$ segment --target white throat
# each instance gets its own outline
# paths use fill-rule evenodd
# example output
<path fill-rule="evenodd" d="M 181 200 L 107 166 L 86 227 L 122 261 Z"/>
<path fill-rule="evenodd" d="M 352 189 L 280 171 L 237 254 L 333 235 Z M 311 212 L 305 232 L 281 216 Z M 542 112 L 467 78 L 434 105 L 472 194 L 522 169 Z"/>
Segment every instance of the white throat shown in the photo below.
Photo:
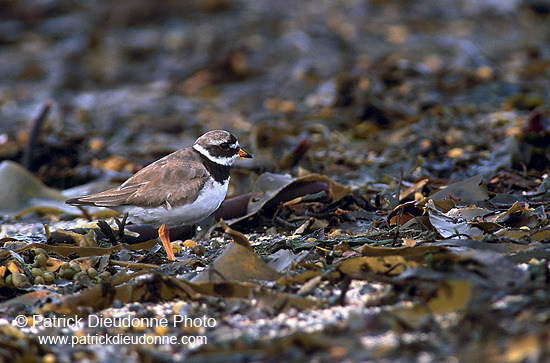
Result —
<path fill-rule="evenodd" d="M 230 157 L 215 157 L 213 156 L 204 148 L 200 145 L 196 144 L 192 147 L 201 154 L 213 162 L 221 165 L 230 166 L 239 158 L 239 155 L 234 155 Z"/>

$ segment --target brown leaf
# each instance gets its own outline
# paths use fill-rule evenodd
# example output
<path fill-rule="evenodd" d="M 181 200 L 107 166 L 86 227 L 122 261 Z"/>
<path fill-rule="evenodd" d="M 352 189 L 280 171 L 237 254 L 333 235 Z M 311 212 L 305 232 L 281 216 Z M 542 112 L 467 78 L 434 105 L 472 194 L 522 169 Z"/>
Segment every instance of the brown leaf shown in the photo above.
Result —
<path fill-rule="evenodd" d="M 70 231 L 62 230 L 55 231 L 61 236 L 64 237 L 69 237 L 74 241 L 77 246 L 82 247 L 98 247 L 96 239 L 96 235 L 93 229 L 84 235 Z"/>
<path fill-rule="evenodd" d="M 248 203 L 246 215 L 227 222 L 231 225 L 248 218 L 252 216 L 262 209 L 278 205 L 279 203 L 288 201 L 298 197 L 323 191 L 328 191 L 331 199 L 335 201 L 339 200 L 349 194 L 351 187 L 342 185 L 333 181 L 328 177 L 317 174 L 310 174 L 302 177 L 294 178 L 284 175 L 268 173 L 263 173 L 258 179 L 255 184 Z"/>
<path fill-rule="evenodd" d="M 33 249 L 40 248 L 44 249 L 48 253 L 55 253 L 68 259 L 69 255 L 76 254 L 82 257 L 91 256 L 96 256 L 109 255 L 113 253 L 118 252 L 123 248 L 121 245 L 114 246 L 106 248 L 96 247 L 80 247 L 72 245 L 49 245 L 38 243 L 33 243 L 14 250 L 14 252 L 20 252 L 29 249 Z M 0 258 L 5 257 L 11 253 L 7 251 L 0 251 Z"/>
<path fill-rule="evenodd" d="M 21 165 L 12 161 L 7 160 L 0 163 L 0 214 L 12 216 L 34 207 L 48 207 L 50 212 L 54 209 L 61 211 L 77 211 L 77 209 L 69 206 L 64 203 L 66 197 L 58 191 L 45 185 Z"/>
<path fill-rule="evenodd" d="M 66 296 L 59 303 L 53 304 L 46 304 L 43 308 L 44 313 L 54 311 L 63 314 L 73 314 L 79 312 L 80 307 L 88 307 L 94 310 L 100 310 L 108 308 L 112 306 L 115 300 L 124 303 L 134 302 L 165 301 L 176 298 L 180 298 L 185 300 L 192 299 L 196 299 L 199 295 L 182 280 L 163 275 L 159 273 L 147 271 L 147 278 L 137 279 L 134 278 L 146 274 L 142 272 L 129 275 L 123 275 L 105 282 L 102 285 L 90 288 L 80 293 Z"/>
<path fill-rule="evenodd" d="M 416 193 L 421 191 L 428 183 L 430 179 L 422 179 L 410 187 L 400 192 L 399 199 L 400 202 L 408 198 Z"/>
<path fill-rule="evenodd" d="M 434 294 L 425 302 L 418 303 L 411 307 L 400 308 L 392 312 L 412 326 L 416 325 L 426 318 L 434 314 L 440 314 L 465 310 L 472 296 L 472 287 L 469 281 L 462 280 L 449 280 L 441 283 Z"/>
<path fill-rule="evenodd" d="M 231 243 L 226 248 L 223 253 L 204 270 L 192 280 L 193 282 L 216 281 L 232 280 L 239 281 L 268 280 L 271 281 L 275 280 L 279 277 L 279 273 L 266 265 L 253 250 L 239 244 Z"/>
<path fill-rule="evenodd" d="M 357 249 L 357 251 L 364 256 L 401 256 L 409 261 L 423 262 L 427 253 L 433 254 L 443 252 L 449 252 L 445 247 L 429 245 L 425 245 L 412 247 L 375 247 L 365 244 Z"/>
<path fill-rule="evenodd" d="M 252 299 L 258 300 L 269 312 L 276 313 L 293 308 L 300 311 L 306 309 L 320 307 L 323 302 L 300 297 L 290 294 L 273 292 L 252 283 L 232 281 L 214 282 L 194 282 L 170 276 L 165 276 L 158 272 L 150 271 L 120 276 L 105 282 L 100 286 L 93 287 L 76 294 L 63 297 L 59 303 L 44 305 L 42 312 L 57 312 L 63 314 L 73 314 L 81 312 L 80 307 L 89 307 L 96 311 L 111 307 L 116 300 L 123 303 L 138 302 L 169 301 L 176 298 L 184 300 L 199 300 L 206 297 Z"/>
<path fill-rule="evenodd" d="M 231 229 L 223 219 L 219 222 L 225 233 L 226 233 L 232 237 L 234 242 L 240 245 L 249 249 L 253 250 L 253 249 L 248 239 L 242 233 L 232 229 Z"/>
<path fill-rule="evenodd" d="M 354 257 L 343 262 L 338 266 L 338 270 L 344 274 L 353 276 L 357 274 L 366 273 L 380 274 L 384 275 L 393 276 L 401 274 L 407 267 L 417 267 L 418 263 L 411 261 L 406 261 L 404 257 L 397 255 L 392 256 L 363 257 Z"/>
<path fill-rule="evenodd" d="M 406 223 L 420 216 L 424 213 L 423 209 L 419 207 L 415 201 L 404 203 L 397 206 L 387 215 L 386 222 L 389 227 L 402 226 Z"/>
<path fill-rule="evenodd" d="M 262 305 L 270 311 L 276 313 L 293 308 L 300 311 L 321 306 L 322 302 L 317 300 L 313 300 L 286 293 L 275 292 L 269 291 L 253 283 L 232 281 L 226 281 L 222 282 L 194 282 L 188 283 L 194 290 L 204 295 L 227 298 L 256 299 L 260 300 Z"/>
<path fill-rule="evenodd" d="M 320 270 L 311 270 L 305 271 L 297 275 L 289 276 L 284 276 L 277 280 L 277 284 L 280 285 L 291 286 L 295 284 L 303 284 L 312 279 L 323 274 L 323 271 L 319 269 Z"/>
<path fill-rule="evenodd" d="M 434 200 L 455 199 L 467 203 L 474 202 L 487 199 L 489 197 L 486 185 L 482 183 L 482 176 L 481 174 L 452 184 L 430 195 L 430 199 Z"/>

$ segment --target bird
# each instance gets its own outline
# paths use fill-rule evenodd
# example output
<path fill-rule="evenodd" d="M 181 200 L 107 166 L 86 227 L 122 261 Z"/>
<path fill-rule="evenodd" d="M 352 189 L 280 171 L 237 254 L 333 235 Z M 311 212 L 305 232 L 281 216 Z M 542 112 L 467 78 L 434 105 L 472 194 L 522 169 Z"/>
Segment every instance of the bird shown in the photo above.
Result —
<path fill-rule="evenodd" d="M 237 159 L 254 157 L 242 148 L 236 137 L 226 130 L 212 130 L 199 137 L 192 146 L 174 152 L 146 166 L 133 175 L 118 187 L 98 193 L 65 200 L 68 205 L 107 207 L 128 216 L 128 220 L 136 224 L 148 224 L 158 228 L 158 233 L 170 260 L 176 260 L 171 247 L 167 228 L 194 225 L 206 219 L 216 211 L 226 197 L 230 178 L 230 168 Z"/>

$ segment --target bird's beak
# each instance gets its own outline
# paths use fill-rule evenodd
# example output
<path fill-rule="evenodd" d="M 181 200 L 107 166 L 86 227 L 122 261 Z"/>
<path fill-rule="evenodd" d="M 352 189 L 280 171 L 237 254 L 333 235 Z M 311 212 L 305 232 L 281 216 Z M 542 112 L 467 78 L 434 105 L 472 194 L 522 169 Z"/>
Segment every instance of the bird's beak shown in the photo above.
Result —
<path fill-rule="evenodd" d="M 238 154 L 240 157 L 247 158 L 253 158 L 253 156 L 244 150 L 243 149 L 239 149 Z"/>

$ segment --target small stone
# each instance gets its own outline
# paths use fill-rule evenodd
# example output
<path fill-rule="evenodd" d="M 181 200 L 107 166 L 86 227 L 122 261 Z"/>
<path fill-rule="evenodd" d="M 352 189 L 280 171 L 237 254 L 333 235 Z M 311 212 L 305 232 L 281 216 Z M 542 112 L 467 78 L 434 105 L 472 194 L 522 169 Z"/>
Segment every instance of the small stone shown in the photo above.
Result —
<path fill-rule="evenodd" d="M 49 284 L 54 282 L 55 280 L 55 275 L 51 272 L 45 272 L 44 275 L 44 279 L 45 283 Z"/>
<path fill-rule="evenodd" d="M 43 277 L 43 271 L 38 268 L 32 268 L 31 271 L 32 276 L 36 278 L 37 277 Z"/>
<path fill-rule="evenodd" d="M 110 272 L 106 271 L 104 271 L 98 275 L 99 278 L 103 280 L 104 280 L 108 279 L 111 275 Z"/>
<path fill-rule="evenodd" d="M 35 258 L 35 263 L 36 267 L 46 267 L 47 265 L 47 260 L 48 258 L 46 254 L 37 254 Z"/>
<path fill-rule="evenodd" d="M 98 273 L 96 269 L 94 268 L 89 268 L 87 271 L 89 277 L 92 278 L 96 278 L 98 275 Z"/>
<path fill-rule="evenodd" d="M 12 282 L 15 288 L 26 288 L 31 287 L 31 284 L 26 276 L 20 273 L 16 273 L 12 275 Z"/>

